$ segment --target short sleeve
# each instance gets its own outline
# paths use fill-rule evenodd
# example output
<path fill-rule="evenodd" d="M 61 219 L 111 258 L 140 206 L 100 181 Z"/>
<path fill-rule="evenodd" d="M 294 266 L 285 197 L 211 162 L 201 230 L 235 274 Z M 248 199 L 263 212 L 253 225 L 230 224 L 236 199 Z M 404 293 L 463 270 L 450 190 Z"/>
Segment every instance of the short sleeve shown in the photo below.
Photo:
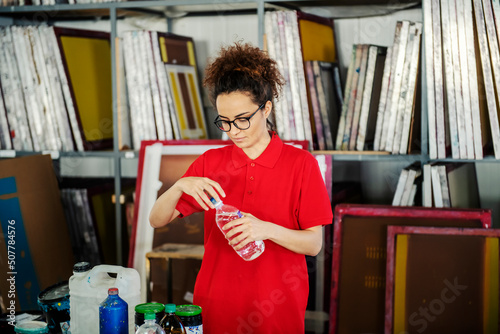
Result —
<path fill-rule="evenodd" d="M 325 184 L 320 171 L 319 166 L 315 158 L 311 154 L 306 160 L 305 158 L 299 203 L 298 221 L 301 229 L 306 229 L 315 226 L 331 224 L 333 219 L 333 216 L 331 204 Z"/>

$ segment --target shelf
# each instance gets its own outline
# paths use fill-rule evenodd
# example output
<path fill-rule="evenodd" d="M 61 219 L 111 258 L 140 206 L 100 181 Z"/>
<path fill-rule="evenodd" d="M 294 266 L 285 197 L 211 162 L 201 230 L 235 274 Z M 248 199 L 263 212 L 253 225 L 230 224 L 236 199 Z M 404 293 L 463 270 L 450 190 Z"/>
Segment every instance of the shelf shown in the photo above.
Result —
<path fill-rule="evenodd" d="M 384 15 L 394 11 L 405 9 L 420 5 L 421 1 L 413 0 L 401 0 L 397 4 L 387 0 L 376 0 L 370 1 L 366 0 L 352 1 L 347 0 L 325 1 L 263 0 L 239 0 L 220 2 L 220 3 L 208 0 L 164 0 L 150 1 L 130 1 L 99 3 L 42 5 L 38 6 L 29 5 L 25 6 L 0 6 L 0 15 L 6 14 L 11 18 L 44 20 L 56 19 L 61 20 L 66 18 L 74 20 L 85 18 L 110 17 L 110 9 L 116 9 L 117 18 L 149 14 L 157 14 L 169 19 L 173 19 L 190 16 L 205 16 L 251 14 L 258 14 L 260 7 L 266 9 L 299 9 L 308 12 L 317 8 L 327 8 L 322 13 L 335 18 L 368 16 L 377 15 Z"/>
<path fill-rule="evenodd" d="M 44 154 L 50 155 L 53 160 L 57 161 L 58 169 L 58 175 L 62 177 L 89 178 L 115 178 L 115 172 L 114 161 L 121 158 L 121 168 L 120 175 L 124 178 L 134 178 L 137 176 L 138 158 L 138 152 L 132 151 L 121 151 L 117 153 L 113 151 L 96 151 L 74 152 L 46 151 L 35 152 L 28 151 L 0 150 L 0 159 L 5 158 L 13 158 L 33 155 Z"/>
<path fill-rule="evenodd" d="M 430 158 L 429 163 L 439 162 L 450 163 L 483 163 L 481 162 L 490 163 L 500 163 L 500 159 L 497 159 L 493 156 L 487 156 L 482 159 L 455 159 L 451 158 L 439 159 L 431 159 Z"/>
<path fill-rule="evenodd" d="M 398 155 L 394 155 L 384 151 L 312 151 L 311 153 L 314 155 L 331 155 L 334 161 L 406 161 L 410 162 L 417 161 L 426 160 L 426 156 L 420 154 Z"/>
<path fill-rule="evenodd" d="M 77 4 L 67 4 L 45 5 L 37 6 L 33 5 L 19 6 L 0 6 L 0 13 L 23 13 L 45 11 L 49 12 L 93 10 L 102 9 L 128 9 L 141 8 L 164 9 L 165 7 L 178 9 L 190 7 L 190 11 L 198 5 L 198 11 L 205 10 L 204 6 L 216 7 L 221 10 L 238 10 L 250 8 L 255 8 L 260 3 L 268 2 L 261 0 L 232 0 L 229 2 L 218 3 L 211 0 L 161 0 L 155 1 L 149 0 L 147 1 L 133 1 L 113 2 L 99 3 Z M 242 4 L 250 4 L 245 6 Z"/>
<path fill-rule="evenodd" d="M 61 151 L 46 150 L 44 151 L 26 151 L 4 150 L 0 150 L 0 158 L 13 158 L 17 157 L 35 155 L 42 154 L 46 154 L 51 155 L 52 160 L 56 160 L 62 157 L 100 157 L 113 158 L 115 153 L 112 151 L 86 151 L 82 152 L 76 151 L 67 151 L 69 152 Z"/>

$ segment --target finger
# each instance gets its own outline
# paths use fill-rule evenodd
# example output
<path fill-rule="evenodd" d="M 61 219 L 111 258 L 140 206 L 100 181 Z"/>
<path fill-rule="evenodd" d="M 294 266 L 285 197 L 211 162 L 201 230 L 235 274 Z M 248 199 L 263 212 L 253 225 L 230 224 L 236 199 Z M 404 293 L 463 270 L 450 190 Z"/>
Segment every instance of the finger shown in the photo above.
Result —
<path fill-rule="evenodd" d="M 239 244 L 241 240 L 242 240 L 240 236 L 234 237 L 233 238 L 226 236 L 226 237 L 228 240 L 229 245 L 233 246 L 233 247 L 237 245 L 238 245 L 238 242 Z"/>
<path fill-rule="evenodd" d="M 201 207 L 206 211 L 210 210 L 209 209 L 209 208 L 203 199 L 197 194 L 193 195 L 195 196 L 192 196 Z"/>
<path fill-rule="evenodd" d="M 241 220 L 243 218 L 237 218 L 225 224 L 222 228 L 224 230 L 228 230 L 234 228 L 243 224 L 245 222 Z"/>
<path fill-rule="evenodd" d="M 215 209 L 215 205 L 212 203 L 212 199 L 214 199 L 216 203 L 220 201 L 220 197 L 217 195 L 214 189 L 209 190 L 203 189 L 205 196 L 204 200 L 206 201 L 211 208 Z M 214 194 L 216 195 L 213 195 Z"/>
<path fill-rule="evenodd" d="M 226 237 L 227 239 L 231 239 L 231 241 L 235 241 L 232 243 L 235 244 L 248 237 L 248 233 L 246 232 L 245 231 L 245 227 L 241 225 L 240 225 L 231 229 L 226 233 Z"/>
<path fill-rule="evenodd" d="M 238 243 L 237 243 L 234 245 L 231 246 L 236 250 L 239 250 L 243 248 L 251 242 L 252 241 L 247 238 L 244 239 Z"/>
<path fill-rule="evenodd" d="M 222 228 L 227 232 L 225 234 L 225 238 L 229 240 L 233 240 L 232 239 L 236 234 L 233 229 L 229 229 L 229 230 L 224 229 L 227 225 L 227 224 Z"/>
<path fill-rule="evenodd" d="M 234 220 L 224 225 L 222 228 L 224 230 L 226 238 L 230 239 L 237 235 L 239 233 L 241 233 L 241 228 L 238 228 L 238 225 L 236 225 L 232 222 L 236 221 Z"/>
<path fill-rule="evenodd" d="M 225 197 L 226 197 L 226 195 L 224 191 L 218 182 L 208 179 L 208 182 L 214 191 L 214 194 L 212 194 L 215 199 L 220 200 L 220 196 Z"/>
<path fill-rule="evenodd" d="M 234 247 L 235 246 L 239 245 L 242 241 L 246 239 L 246 237 L 241 234 L 238 235 L 232 238 L 228 237 L 229 241 L 229 244 Z"/>
<path fill-rule="evenodd" d="M 209 195 L 207 191 L 204 190 L 203 195 L 202 194 L 201 198 L 210 208 L 215 209 L 215 207 L 210 198 L 213 197 Z"/>

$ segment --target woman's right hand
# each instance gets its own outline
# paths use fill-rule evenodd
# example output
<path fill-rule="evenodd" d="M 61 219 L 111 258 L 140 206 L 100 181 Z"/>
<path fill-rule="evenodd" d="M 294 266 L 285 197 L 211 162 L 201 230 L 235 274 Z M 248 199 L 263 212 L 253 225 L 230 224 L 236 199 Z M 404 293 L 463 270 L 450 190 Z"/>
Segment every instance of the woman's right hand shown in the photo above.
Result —
<path fill-rule="evenodd" d="M 185 177 L 178 180 L 172 187 L 176 188 L 180 191 L 189 195 L 193 197 L 197 202 L 204 210 L 208 210 L 210 208 L 215 208 L 213 204 L 210 200 L 211 197 L 218 201 L 220 200 L 221 196 L 226 197 L 225 193 L 219 183 L 208 178 L 204 177 Z"/>

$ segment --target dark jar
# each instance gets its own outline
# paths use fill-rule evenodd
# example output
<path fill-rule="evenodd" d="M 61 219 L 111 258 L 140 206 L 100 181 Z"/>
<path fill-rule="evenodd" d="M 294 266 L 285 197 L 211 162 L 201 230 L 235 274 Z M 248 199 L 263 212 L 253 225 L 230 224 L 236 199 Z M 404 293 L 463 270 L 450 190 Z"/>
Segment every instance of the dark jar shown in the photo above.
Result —
<path fill-rule="evenodd" d="M 186 334 L 203 334 L 202 317 L 202 307 L 195 305 L 178 305 L 175 313 L 180 319 L 186 330 Z"/>

